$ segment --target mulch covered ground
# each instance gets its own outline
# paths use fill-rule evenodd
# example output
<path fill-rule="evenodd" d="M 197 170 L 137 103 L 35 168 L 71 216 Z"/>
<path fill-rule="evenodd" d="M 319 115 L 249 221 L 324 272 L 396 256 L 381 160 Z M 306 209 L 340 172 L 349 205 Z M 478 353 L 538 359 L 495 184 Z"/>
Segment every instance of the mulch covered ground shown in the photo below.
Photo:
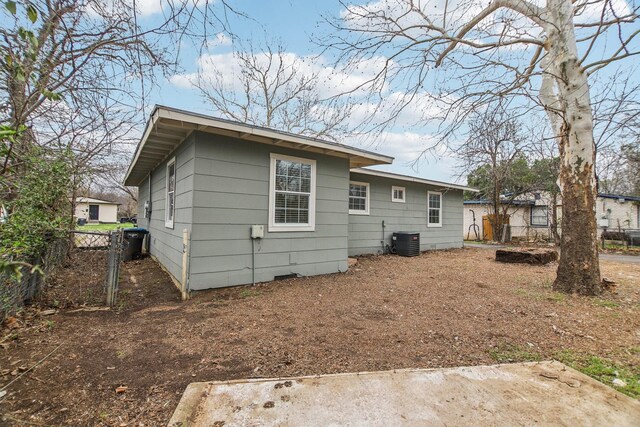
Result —
<path fill-rule="evenodd" d="M 31 311 L 2 330 L 0 354 L 0 384 L 5 385 L 53 351 L 43 362 L 9 386 L 0 404 L 4 424 L 67 425 L 159 426 L 167 422 L 188 383 L 195 381 L 306 375 L 345 372 L 487 364 L 495 363 L 495 351 L 506 347 L 524 349 L 548 359 L 563 350 L 609 358 L 624 366 L 640 366 L 640 265 L 602 262 L 603 276 L 618 282 L 616 294 L 607 293 L 600 298 L 568 297 L 551 291 L 556 265 L 540 266 L 497 264 L 491 251 L 480 248 L 426 253 L 413 259 L 394 256 L 363 258 L 348 273 L 296 279 L 200 293 L 183 303 L 168 277 L 149 259 L 127 263 L 118 311 L 73 312 L 71 307 L 46 317 Z"/>

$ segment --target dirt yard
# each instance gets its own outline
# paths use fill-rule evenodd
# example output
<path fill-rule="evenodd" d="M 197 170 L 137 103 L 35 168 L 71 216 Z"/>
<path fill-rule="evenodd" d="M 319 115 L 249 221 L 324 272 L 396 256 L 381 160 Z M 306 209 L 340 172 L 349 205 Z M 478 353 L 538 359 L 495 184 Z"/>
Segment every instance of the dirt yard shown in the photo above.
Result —
<path fill-rule="evenodd" d="M 464 249 L 429 253 L 413 259 L 394 256 L 363 258 L 348 273 L 287 280 L 248 287 L 202 292 L 184 304 L 167 276 L 149 259 L 126 264 L 118 311 L 73 312 L 71 307 L 47 316 L 30 312 L 2 330 L 0 354 L 0 384 L 4 386 L 49 354 L 45 360 L 10 385 L 0 403 L 4 425 L 79 425 L 145 426 L 166 424 L 187 384 L 194 381 L 305 375 L 328 373 L 487 364 L 509 361 L 599 356 L 637 375 L 640 364 L 640 265 L 602 262 L 603 276 L 617 282 L 617 291 L 598 298 L 568 297 L 551 291 L 556 264 L 544 267 L 496 264 L 489 249 Z"/>

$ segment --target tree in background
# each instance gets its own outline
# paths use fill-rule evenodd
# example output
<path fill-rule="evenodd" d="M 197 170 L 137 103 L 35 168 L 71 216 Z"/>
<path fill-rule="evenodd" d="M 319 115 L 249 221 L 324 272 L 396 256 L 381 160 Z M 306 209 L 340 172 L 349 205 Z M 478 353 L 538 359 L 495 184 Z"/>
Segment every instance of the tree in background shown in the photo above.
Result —
<path fill-rule="evenodd" d="M 490 204 L 489 220 L 493 230 L 494 239 L 500 239 L 504 225 L 508 222 L 508 213 L 515 200 L 532 190 L 532 179 L 526 156 L 530 149 L 528 139 L 523 130 L 522 124 L 515 118 L 511 117 L 501 102 L 469 117 L 467 137 L 454 152 L 461 161 L 463 173 L 467 173 L 467 184 L 480 190 L 480 196 L 489 200 Z"/>
<path fill-rule="evenodd" d="M 636 83 L 633 78 L 637 73 L 637 69 L 633 70 L 617 70 L 615 77 L 608 80 L 598 92 L 594 94 L 593 108 L 594 112 L 594 126 L 596 139 L 598 190 L 607 193 L 629 195 L 640 195 L 637 183 L 640 179 L 640 169 L 638 163 L 633 161 L 640 149 L 640 84 Z"/>
<path fill-rule="evenodd" d="M 221 69 L 212 57 L 205 57 L 198 74 L 191 82 L 217 113 L 229 119 L 313 137 L 334 140 L 347 133 L 347 120 L 350 115 L 351 108 L 334 100 L 323 99 L 320 95 L 320 86 L 328 78 L 315 69 L 311 58 L 299 58 L 292 54 L 286 52 L 281 43 L 271 42 L 258 49 L 249 41 L 246 46 L 236 40 L 233 53 L 234 69 Z"/>
<path fill-rule="evenodd" d="M 0 123 L 12 129 L 21 129 L 20 133 L 4 140 L 0 154 L 1 199 L 11 215 L 11 201 L 18 197 L 18 181 L 28 170 L 33 148 L 40 147 L 50 154 L 54 152 L 73 154 L 65 157 L 70 163 L 72 181 L 67 191 L 72 200 L 88 178 L 102 174 L 102 181 L 107 181 L 134 144 L 136 136 L 135 128 L 141 122 L 146 96 L 158 77 L 172 74 L 178 65 L 179 46 L 183 42 L 206 43 L 210 31 L 225 29 L 224 11 L 231 10 L 225 2 L 180 0 L 160 2 L 161 12 L 152 20 L 140 20 L 141 2 L 122 0 L 25 0 L 6 2 L 1 14 L 0 33 Z M 72 206 L 67 212 L 70 223 L 73 211 Z"/>
<path fill-rule="evenodd" d="M 363 124 L 375 128 L 389 126 L 418 99 L 431 99 L 442 106 L 440 134 L 444 141 L 454 141 L 461 124 L 478 108 L 498 98 L 517 98 L 522 110 L 528 114 L 537 107 L 547 114 L 559 152 L 560 164 L 559 182 L 563 199 L 561 254 L 554 290 L 596 296 L 602 289 L 599 269 L 595 211 L 596 192 L 594 127 L 589 84 L 596 72 L 611 64 L 638 55 L 637 6 L 603 0 L 588 1 L 548 0 L 541 4 L 523 0 L 501 0 L 488 3 L 475 1 L 445 2 L 415 2 L 411 0 L 385 0 L 362 5 L 348 5 L 338 18 L 328 22 L 336 30 L 325 44 L 338 54 L 338 59 L 348 70 L 374 58 L 381 58 L 376 74 L 358 87 L 369 89 L 369 102 L 380 104 L 387 87 L 401 93 L 384 119 L 372 114 Z M 424 121 L 433 120 L 433 112 L 425 110 Z"/>

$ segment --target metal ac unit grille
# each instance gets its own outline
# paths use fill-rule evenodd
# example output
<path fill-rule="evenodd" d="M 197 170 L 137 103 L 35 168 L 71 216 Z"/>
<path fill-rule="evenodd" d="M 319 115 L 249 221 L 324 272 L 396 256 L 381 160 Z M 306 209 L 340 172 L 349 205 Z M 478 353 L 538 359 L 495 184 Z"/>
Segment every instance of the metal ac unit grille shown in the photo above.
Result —
<path fill-rule="evenodd" d="M 420 256 L 420 233 L 397 232 L 393 234 L 393 243 L 395 248 L 398 255 L 410 257 L 411 256 Z"/>

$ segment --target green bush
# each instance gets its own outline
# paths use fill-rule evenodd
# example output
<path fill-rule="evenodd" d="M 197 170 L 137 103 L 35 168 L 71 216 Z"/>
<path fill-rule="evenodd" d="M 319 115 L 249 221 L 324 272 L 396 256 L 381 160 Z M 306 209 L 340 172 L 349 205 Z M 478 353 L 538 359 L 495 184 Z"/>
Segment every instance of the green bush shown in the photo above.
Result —
<path fill-rule="evenodd" d="M 20 170 L 11 174 L 11 181 L 5 180 L 4 185 L 10 195 L 4 203 L 8 216 L 0 225 L 0 253 L 4 261 L 28 261 L 42 253 L 50 240 L 62 235 L 62 230 L 69 227 L 71 215 L 71 202 L 69 198 L 69 191 L 71 187 L 71 153 L 50 151 L 39 148 L 33 148 L 21 158 Z"/>

